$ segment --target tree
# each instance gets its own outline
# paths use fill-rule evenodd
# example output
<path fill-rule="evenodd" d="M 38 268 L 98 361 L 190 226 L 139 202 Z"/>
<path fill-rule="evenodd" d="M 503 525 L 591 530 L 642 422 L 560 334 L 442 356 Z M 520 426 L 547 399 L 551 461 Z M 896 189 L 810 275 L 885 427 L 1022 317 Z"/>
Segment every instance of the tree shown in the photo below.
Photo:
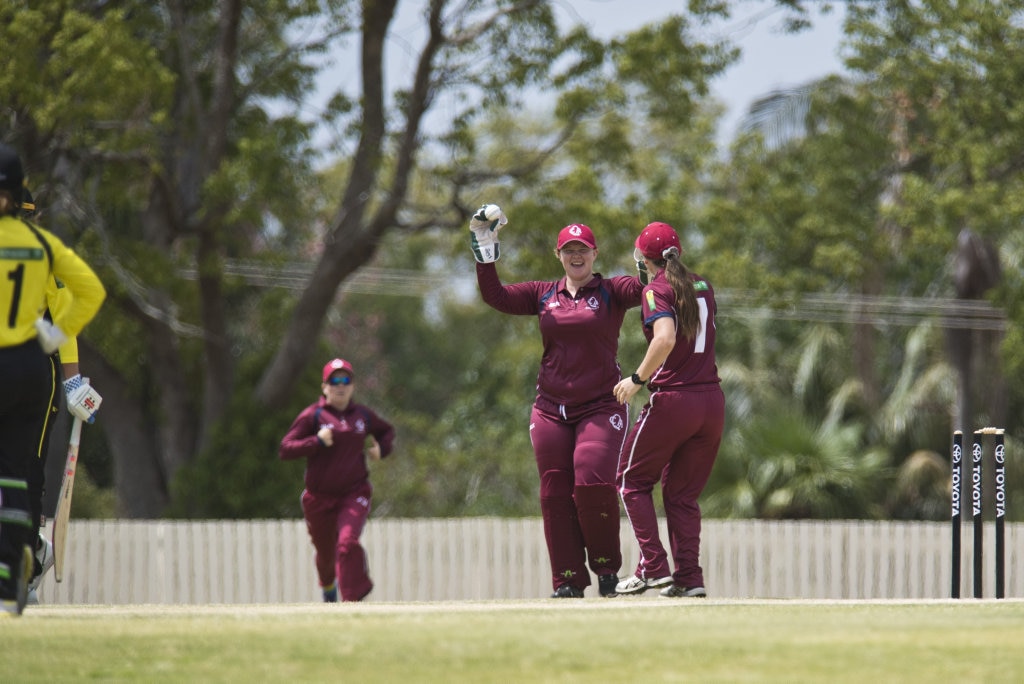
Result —
<path fill-rule="evenodd" d="M 940 235 L 948 255 L 957 242 L 958 278 L 946 284 L 964 298 L 991 297 L 995 302 L 1011 307 L 1022 287 L 1017 273 L 1004 282 L 1002 273 L 974 255 L 994 252 L 1019 229 L 1024 209 L 1020 197 L 1024 175 L 1024 161 L 1019 152 L 1024 134 L 1016 123 L 1020 116 L 1024 59 L 1009 46 L 1022 39 L 1024 3 L 1017 1 L 1001 3 L 971 2 L 961 3 L 856 3 L 850 10 L 850 25 L 856 51 L 849 64 L 858 72 L 869 76 L 889 101 L 900 140 L 898 175 L 899 201 L 888 209 L 891 220 L 923 246 L 930 242 L 924 234 Z M 1009 389 L 991 351 L 993 343 L 989 338 L 981 355 L 988 359 L 988 372 L 972 366 L 971 353 L 963 350 L 963 341 L 953 340 L 961 383 L 973 375 L 984 378 L 984 396 L 973 393 L 966 384 L 956 422 L 966 428 L 983 414 L 986 420 L 1003 424 L 1012 412 L 1007 404 Z M 984 404 L 984 412 L 968 409 L 976 400 Z M 1016 345 L 1020 340 L 1008 339 L 1007 345 Z"/>
<path fill-rule="evenodd" d="M 1008 46 L 1019 40 L 1024 3 L 949 3 L 849 2 L 846 51 L 855 79 L 828 79 L 790 92 L 766 96 L 753 113 L 751 135 L 738 141 L 711 190 L 705 218 L 713 272 L 723 275 L 716 285 L 749 288 L 782 313 L 812 290 L 850 301 L 853 308 L 883 298 L 915 297 L 947 304 L 953 297 L 988 298 L 1004 307 L 1010 318 L 1002 353 L 1019 374 L 1020 342 L 1019 269 L 999 268 L 999 261 L 1019 264 L 1020 184 L 1019 94 L 1022 59 Z M 875 429 L 862 434 L 872 444 L 891 449 L 902 478 L 916 477 L 922 491 L 934 485 L 929 450 L 945 451 L 952 424 L 1014 424 L 1022 396 L 1002 372 L 997 346 L 1002 330 L 965 331 L 973 345 L 953 346 L 951 357 L 961 378 L 977 378 L 984 391 L 961 384 L 958 402 L 947 395 L 953 383 L 933 330 L 894 334 L 896 328 L 877 311 L 857 324 L 853 358 L 868 407 L 877 417 Z M 904 493 L 895 493 L 888 504 L 935 512 L 934 498 L 923 503 Z M 941 317 L 953 330 L 976 323 L 958 314 L 969 307 L 958 304 Z M 949 414 L 941 422 L 936 411 Z"/>
<path fill-rule="evenodd" d="M 121 515 L 155 517 L 167 507 L 178 471 L 206 451 L 223 463 L 221 478 L 239 458 L 265 458 L 269 433 L 292 398 L 311 361 L 340 285 L 376 256 L 381 245 L 431 227 L 463 229 L 481 186 L 527 176 L 592 121 L 618 121 L 614 109 L 634 98 L 654 119 L 687 121 L 709 82 L 735 55 L 725 47 L 694 41 L 682 16 L 603 45 L 580 28 L 561 32 L 552 2 L 429 2 L 422 7 L 423 38 L 409 82 L 390 88 L 384 62 L 398 0 L 259 3 L 259 9 L 244 0 L 140 2 L 70 2 L 34 9 L 29 2 L 8 2 L 0 12 L 0 38 L 15 56 L 3 78 L 4 110 L 12 128 L 3 136 L 23 149 L 32 178 L 43 179 L 40 197 L 55 227 L 63 227 L 81 252 L 101 265 L 110 293 L 107 305 L 82 342 L 82 360 L 105 397 L 102 425 L 112 453 Z M 360 82 L 353 92 L 338 92 L 325 117 L 342 132 L 338 146 L 350 151 L 336 184 L 322 185 L 312 172 L 311 124 L 272 105 L 284 101 L 300 106 L 315 72 L 310 60 L 336 41 L 358 44 Z M 557 133 L 526 157 L 481 167 L 475 120 L 496 109 L 522 108 L 539 89 L 556 94 Z M 300 255 L 314 262 L 308 282 L 295 301 L 253 290 L 233 267 L 255 260 L 269 271 Z M 439 131 L 427 130 L 427 116 L 442 101 L 448 114 Z M 413 204 L 409 188 L 430 182 L 436 190 L 423 204 Z M 712 3 L 696 5 L 697 19 L 724 11 Z M 604 142 L 617 143 L 616 127 L 596 127 Z M 239 468 L 234 477 L 251 478 L 253 473 Z"/>

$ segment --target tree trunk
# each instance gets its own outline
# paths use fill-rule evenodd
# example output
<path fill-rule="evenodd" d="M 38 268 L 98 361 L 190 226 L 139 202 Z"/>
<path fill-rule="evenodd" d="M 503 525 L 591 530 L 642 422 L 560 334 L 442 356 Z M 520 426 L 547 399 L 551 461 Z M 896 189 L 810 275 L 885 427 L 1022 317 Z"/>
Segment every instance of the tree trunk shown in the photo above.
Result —
<path fill-rule="evenodd" d="M 1005 386 L 998 371 L 998 354 L 989 347 L 992 333 L 970 329 L 957 329 L 949 332 L 950 355 L 959 379 L 958 414 L 954 429 L 962 429 L 965 433 L 982 426 L 975 426 L 975 376 L 980 375 L 982 381 L 979 386 L 987 388 L 985 394 L 985 403 L 992 419 L 999 417 L 991 414 L 994 409 L 1005 413 Z M 958 235 L 953 277 L 957 298 L 979 300 L 1001 281 L 1001 271 L 996 248 L 967 228 L 963 228 Z M 991 372 L 992 364 L 996 365 L 996 373 Z M 1001 401 L 1004 408 L 998 409 Z"/>
<path fill-rule="evenodd" d="M 117 515 L 129 518 L 159 518 L 170 500 L 163 463 L 163 443 L 160 433 L 142 413 L 139 399 L 128 384 L 88 343 L 80 341 L 80 364 L 84 375 L 89 376 L 103 399 L 97 420 L 107 438 L 114 464 L 114 482 L 118 505 Z M 89 439 L 90 426 L 83 430 L 83 440 Z"/>

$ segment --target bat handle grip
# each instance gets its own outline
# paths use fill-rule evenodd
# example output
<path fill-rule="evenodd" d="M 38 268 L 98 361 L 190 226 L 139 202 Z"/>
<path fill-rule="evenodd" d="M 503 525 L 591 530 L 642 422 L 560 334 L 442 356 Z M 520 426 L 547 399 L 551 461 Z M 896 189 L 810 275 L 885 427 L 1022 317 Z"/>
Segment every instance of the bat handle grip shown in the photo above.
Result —
<path fill-rule="evenodd" d="M 73 419 L 69 443 L 71 446 L 78 447 L 80 443 L 80 439 L 83 422 L 81 418 L 76 415 Z"/>

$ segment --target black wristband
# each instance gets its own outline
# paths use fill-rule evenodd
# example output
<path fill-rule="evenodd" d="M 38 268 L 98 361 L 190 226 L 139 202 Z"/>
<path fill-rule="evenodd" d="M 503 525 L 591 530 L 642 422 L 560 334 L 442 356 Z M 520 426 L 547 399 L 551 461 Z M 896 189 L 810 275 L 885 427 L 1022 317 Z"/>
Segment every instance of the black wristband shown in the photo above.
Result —
<path fill-rule="evenodd" d="M 646 381 L 641 380 L 638 374 L 635 371 L 631 376 L 631 380 L 634 384 L 642 387 L 646 385 Z"/>

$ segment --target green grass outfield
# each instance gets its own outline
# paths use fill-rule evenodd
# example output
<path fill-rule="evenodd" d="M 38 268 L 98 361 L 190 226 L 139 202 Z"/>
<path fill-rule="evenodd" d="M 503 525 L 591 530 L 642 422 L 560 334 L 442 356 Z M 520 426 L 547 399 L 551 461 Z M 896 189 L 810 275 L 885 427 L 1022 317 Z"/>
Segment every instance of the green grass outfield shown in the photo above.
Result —
<path fill-rule="evenodd" d="M 200 682 L 538 682 L 868 682 L 1024 682 L 1024 603 L 1021 599 L 941 601 L 673 600 L 645 596 L 608 599 L 403 603 L 175 606 L 31 606 L 21 618 L 0 619 L 0 678 L 4 683 L 89 681 Z"/>

